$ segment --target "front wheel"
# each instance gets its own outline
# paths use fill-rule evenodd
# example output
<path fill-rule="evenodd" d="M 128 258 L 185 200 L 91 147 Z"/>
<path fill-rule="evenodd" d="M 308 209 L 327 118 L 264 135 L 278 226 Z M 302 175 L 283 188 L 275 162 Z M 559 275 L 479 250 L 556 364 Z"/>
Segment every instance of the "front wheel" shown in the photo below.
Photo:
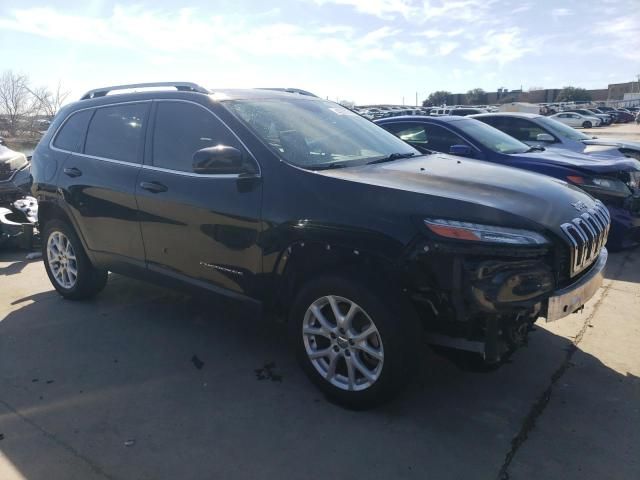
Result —
<path fill-rule="evenodd" d="M 590 121 L 587 121 L 583 122 L 583 128 L 592 128 L 592 123 Z"/>
<path fill-rule="evenodd" d="M 389 295 L 375 295 L 373 290 L 358 280 L 342 276 L 327 276 L 310 281 L 298 294 L 291 311 L 290 322 L 290 339 L 299 361 L 307 376 L 332 400 L 347 407 L 360 409 L 374 406 L 390 399 L 406 386 L 417 362 L 419 330 L 412 312 L 401 307 L 400 302 L 382 302 L 380 298 L 389 298 Z"/>
<path fill-rule="evenodd" d="M 95 268 L 89 260 L 77 235 L 71 226 L 61 220 L 51 220 L 45 224 L 43 233 L 42 254 L 46 272 L 54 288 L 65 298 L 76 300 L 93 297 L 103 289 L 107 281 L 107 271 Z"/>

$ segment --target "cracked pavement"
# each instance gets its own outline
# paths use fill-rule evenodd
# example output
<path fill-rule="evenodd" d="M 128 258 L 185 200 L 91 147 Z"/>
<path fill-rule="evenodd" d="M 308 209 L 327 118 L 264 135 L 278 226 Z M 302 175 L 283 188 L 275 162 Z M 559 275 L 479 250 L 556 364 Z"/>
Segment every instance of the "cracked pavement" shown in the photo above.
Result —
<path fill-rule="evenodd" d="M 66 302 L 53 292 L 40 261 L 25 262 L 23 252 L 0 251 L 0 476 L 3 480 L 144 479 L 348 478 L 529 479 L 640 479 L 640 310 L 640 249 L 610 255 L 605 286 L 583 311 L 549 325 L 540 320 L 527 345 L 498 370 L 485 373 L 464 372 L 445 357 L 425 352 L 418 381 L 399 401 L 369 412 L 350 412 L 327 402 L 300 372 L 285 344 L 285 327 L 260 318 L 247 307 L 219 300 L 191 298 L 113 274 L 105 291 L 92 302 Z M 279 381 L 259 381 L 255 372 L 268 366 Z"/>

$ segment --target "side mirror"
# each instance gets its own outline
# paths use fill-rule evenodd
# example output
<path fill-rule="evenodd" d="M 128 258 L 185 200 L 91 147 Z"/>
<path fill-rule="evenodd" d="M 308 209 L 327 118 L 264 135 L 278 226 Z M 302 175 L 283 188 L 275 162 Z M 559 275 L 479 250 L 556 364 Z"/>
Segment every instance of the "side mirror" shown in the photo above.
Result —
<path fill-rule="evenodd" d="M 555 140 L 553 136 L 547 133 L 541 133 L 536 136 L 536 140 L 540 142 L 546 142 L 551 143 L 555 142 Z"/>
<path fill-rule="evenodd" d="M 241 151 L 233 147 L 224 145 L 218 145 L 213 147 L 209 147 L 196 151 L 193 156 L 193 172 L 199 174 L 237 174 L 248 173 L 244 163 L 243 155 Z"/>
<path fill-rule="evenodd" d="M 473 156 L 473 152 L 470 146 L 466 145 L 452 145 L 449 150 L 449 154 L 454 155 L 467 157 L 471 157 Z"/>

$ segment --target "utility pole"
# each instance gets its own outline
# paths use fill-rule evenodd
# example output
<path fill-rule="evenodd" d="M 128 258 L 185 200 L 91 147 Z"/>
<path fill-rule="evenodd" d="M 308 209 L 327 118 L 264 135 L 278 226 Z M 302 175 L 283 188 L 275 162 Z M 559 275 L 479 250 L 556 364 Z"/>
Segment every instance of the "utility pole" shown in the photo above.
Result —
<path fill-rule="evenodd" d="M 403 95 L 402 100 L 402 104 L 404 107 L 405 103 L 405 98 Z"/>
<path fill-rule="evenodd" d="M 415 99 L 415 106 L 418 107 L 418 93 L 416 90 Z"/>

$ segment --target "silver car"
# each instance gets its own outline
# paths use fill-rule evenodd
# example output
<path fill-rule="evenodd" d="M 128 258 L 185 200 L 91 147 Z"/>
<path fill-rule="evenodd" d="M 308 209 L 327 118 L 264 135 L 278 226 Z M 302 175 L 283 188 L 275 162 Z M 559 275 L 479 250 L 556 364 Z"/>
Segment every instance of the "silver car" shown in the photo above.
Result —
<path fill-rule="evenodd" d="M 534 114 L 520 113 L 508 113 L 492 113 L 475 115 L 471 116 L 500 130 L 531 146 L 550 148 L 571 152 L 592 155 L 605 158 L 619 158 L 623 156 L 640 159 L 640 142 L 631 141 L 606 137 L 602 138 L 587 135 L 552 118 Z"/>

